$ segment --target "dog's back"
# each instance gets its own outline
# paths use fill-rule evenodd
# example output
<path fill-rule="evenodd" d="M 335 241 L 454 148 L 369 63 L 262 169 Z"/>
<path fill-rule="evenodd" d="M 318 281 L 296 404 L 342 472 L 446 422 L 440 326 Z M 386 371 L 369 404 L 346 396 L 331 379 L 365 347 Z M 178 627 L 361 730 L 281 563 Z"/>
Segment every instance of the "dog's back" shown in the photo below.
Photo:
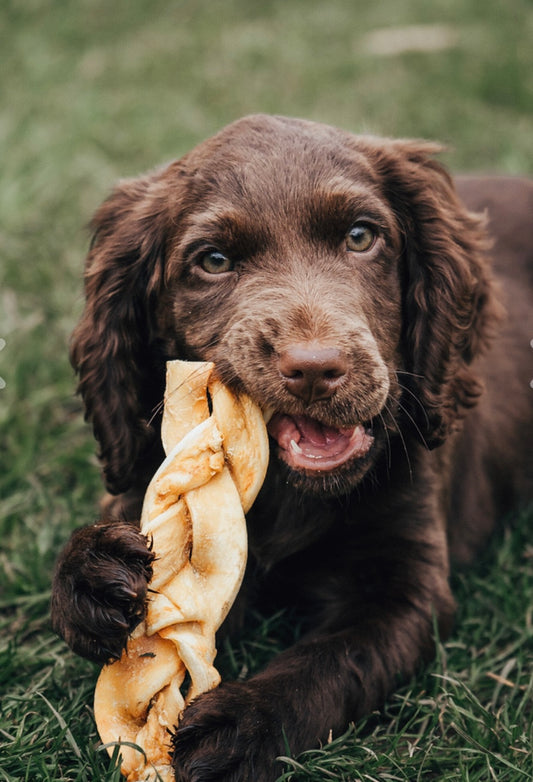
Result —
<path fill-rule="evenodd" d="M 468 208 L 475 212 L 486 213 L 489 233 L 493 242 L 491 250 L 494 272 L 505 309 L 504 323 L 489 352 L 480 359 L 480 376 L 484 379 L 485 391 L 478 406 L 467 415 L 464 427 L 453 450 L 452 482 L 449 499 L 451 555 L 460 560 L 470 559 L 475 548 L 490 531 L 493 520 L 510 508 L 532 500 L 533 494 L 533 462 L 531 455 L 533 438 L 533 182 L 527 179 L 500 177 L 459 177 L 456 182 L 458 191 Z"/>

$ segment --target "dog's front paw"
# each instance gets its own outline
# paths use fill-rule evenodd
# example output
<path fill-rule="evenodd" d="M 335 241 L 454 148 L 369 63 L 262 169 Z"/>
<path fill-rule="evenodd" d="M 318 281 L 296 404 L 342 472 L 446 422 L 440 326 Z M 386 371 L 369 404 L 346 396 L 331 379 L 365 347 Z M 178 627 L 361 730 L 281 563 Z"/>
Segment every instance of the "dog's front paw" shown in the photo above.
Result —
<path fill-rule="evenodd" d="M 245 683 L 228 683 L 197 698 L 186 710 L 173 738 L 173 765 L 177 782 L 261 782 L 274 782 L 283 770 L 282 763 L 275 758 L 284 752 L 284 727 L 273 703 L 268 701 L 253 682 Z"/>
<path fill-rule="evenodd" d="M 152 574 L 153 555 L 145 538 L 134 525 L 124 523 L 102 523 L 76 530 L 58 559 L 53 582 L 51 606 L 52 626 L 77 654 L 99 663 L 119 658 L 133 629 L 144 618 L 147 586 Z"/>

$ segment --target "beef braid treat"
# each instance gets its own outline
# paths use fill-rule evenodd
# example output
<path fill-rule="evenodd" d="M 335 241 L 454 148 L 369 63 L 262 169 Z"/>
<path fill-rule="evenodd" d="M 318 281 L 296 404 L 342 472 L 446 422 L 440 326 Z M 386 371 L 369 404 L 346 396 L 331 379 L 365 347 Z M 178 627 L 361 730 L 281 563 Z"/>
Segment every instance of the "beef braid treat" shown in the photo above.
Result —
<path fill-rule="evenodd" d="M 163 445 L 167 456 L 148 487 L 142 511 L 141 531 L 152 543 L 155 556 L 145 621 L 136 628 L 121 659 L 104 667 L 97 682 L 94 705 L 95 719 L 102 740 L 112 752 L 116 742 L 121 742 L 122 770 L 129 782 L 140 780 L 174 780 L 170 759 L 170 737 L 186 705 L 198 695 L 219 685 L 220 676 L 213 663 L 216 654 L 215 634 L 230 609 L 242 581 L 247 558 L 246 511 L 251 507 L 264 479 L 268 458 L 268 440 L 262 413 L 247 396 L 234 396 L 215 377 L 213 363 L 173 361 L 167 363 L 167 379 L 162 429 Z"/>

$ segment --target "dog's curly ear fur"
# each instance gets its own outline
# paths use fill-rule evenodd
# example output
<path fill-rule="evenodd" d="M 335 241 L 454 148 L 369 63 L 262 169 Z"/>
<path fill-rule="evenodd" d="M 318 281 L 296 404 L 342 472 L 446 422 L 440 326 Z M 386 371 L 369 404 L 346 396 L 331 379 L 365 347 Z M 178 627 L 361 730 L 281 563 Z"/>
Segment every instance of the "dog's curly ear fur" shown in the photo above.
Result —
<path fill-rule="evenodd" d="M 113 493 L 125 491 L 137 478 L 133 471 L 140 455 L 151 448 L 155 435 L 148 421 L 154 406 L 162 398 L 163 378 L 154 360 L 158 352 L 155 321 L 156 306 L 164 281 L 164 261 L 169 229 L 168 194 L 162 186 L 160 175 L 154 175 L 120 183 L 95 214 L 91 226 L 93 237 L 86 264 L 85 281 L 86 303 L 85 310 L 71 340 L 71 361 L 79 376 L 79 388 L 85 404 L 87 419 L 91 420 L 100 448 L 99 453 L 108 489 Z"/>
<path fill-rule="evenodd" d="M 436 144 L 413 141 L 397 141 L 385 146 L 378 156 L 387 195 L 403 228 L 404 238 L 404 342 L 408 374 L 399 378 L 409 391 L 404 400 L 407 414 L 429 447 L 440 445 L 482 393 L 482 385 L 471 365 L 473 360 L 485 349 L 503 315 L 491 276 L 486 254 L 490 246 L 485 230 L 485 222 L 482 216 L 469 213 L 458 197 L 450 176 L 433 157 L 441 149 Z"/>

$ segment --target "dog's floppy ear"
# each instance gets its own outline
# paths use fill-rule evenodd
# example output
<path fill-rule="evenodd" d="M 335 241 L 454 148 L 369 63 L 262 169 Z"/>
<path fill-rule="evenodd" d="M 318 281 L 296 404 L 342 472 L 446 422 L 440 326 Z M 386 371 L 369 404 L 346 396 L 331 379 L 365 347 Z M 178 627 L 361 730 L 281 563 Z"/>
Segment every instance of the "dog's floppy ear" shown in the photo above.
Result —
<path fill-rule="evenodd" d="M 85 404 L 86 418 L 92 421 L 108 489 L 113 493 L 124 491 L 136 480 L 135 468 L 140 456 L 151 447 L 154 433 L 148 421 L 154 404 L 162 399 L 163 379 L 161 368 L 155 365 L 154 357 L 157 353 L 155 318 L 156 307 L 164 282 L 164 263 L 170 225 L 168 210 L 168 195 L 162 175 L 155 174 L 119 184 L 95 214 L 91 226 L 93 237 L 86 264 L 85 281 L 86 307 L 71 341 L 71 361 L 79 376 L 79 388 Z"/>
<path fill-rule="evenodd" d="M 399 379 L 410 390 L 403 400 L 409 416 L 430 448 L 442 443 L 468 409 L 476 404 L 483 386 L 471 366 L 474 359 L 486 346 L 502 314 L 495 292 L 486 255 L 489 245 L 482 217 L 469 213 L 457 196 L 451 177 L 432 156 L 441 149 L 436 145 L 422 142 L 398 141 L 387 145 L 381 164 L 387 196 L 403 228 L 405 249 L 403 274 L 404 342 L 408 374 Z"/>

